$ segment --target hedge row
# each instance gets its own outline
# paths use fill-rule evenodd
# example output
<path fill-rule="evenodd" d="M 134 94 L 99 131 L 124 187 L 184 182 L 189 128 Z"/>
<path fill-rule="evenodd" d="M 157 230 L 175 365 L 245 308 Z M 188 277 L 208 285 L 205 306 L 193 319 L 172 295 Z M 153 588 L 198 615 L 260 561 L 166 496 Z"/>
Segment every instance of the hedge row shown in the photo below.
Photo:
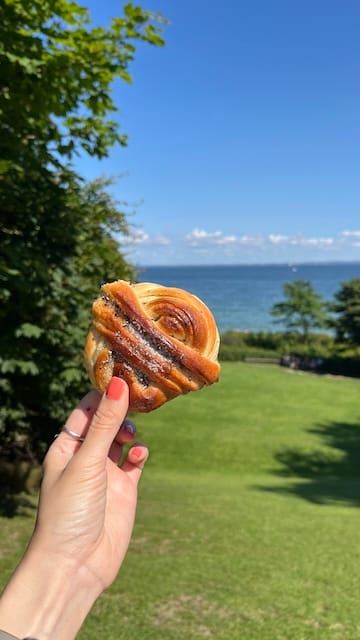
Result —
<path fill-rule="evenodd" d="M 276 362 L 288 367 L 337 375 L 360 377 L 360 347 L 337 343 L 333 337 L 326 334 L 311 334 L 304 340 L 303 336 L 276 332 L 254 332 L 226 331 L 221 337 L 219 357 L 220 361 L 251 361 Z"/>

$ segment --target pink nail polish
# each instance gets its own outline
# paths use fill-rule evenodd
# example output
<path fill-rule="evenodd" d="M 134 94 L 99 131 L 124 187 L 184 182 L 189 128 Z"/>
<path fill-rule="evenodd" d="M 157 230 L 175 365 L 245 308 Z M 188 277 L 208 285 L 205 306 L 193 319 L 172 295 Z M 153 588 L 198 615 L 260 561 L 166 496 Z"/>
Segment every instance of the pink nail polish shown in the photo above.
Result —
<path fill-rule="evenodd" d="M 119 400 L 123 392 L 124 387 L 124 383 L 122 379 L 117 377 L 112 377 L 112 378 L 107 388 L 106 393 L 106 397 L 113 400 Z"/>
<path fill-rule="evenodd" d="M 131 448 L 131 452 L 134 457 L 138 459 L 142 457 L 143 455 L 143 450 L 142 448 L 138 446 L 135 446 Z"/>
<path fill-rule="evenodd" d="M 136 458 L 138 459 L 143 457 L 144 455 L 144 447 L 146 447 L 147 446 L 140 442 L 136 442 L 131 448 L 130 450 L 132 455 Z"/>

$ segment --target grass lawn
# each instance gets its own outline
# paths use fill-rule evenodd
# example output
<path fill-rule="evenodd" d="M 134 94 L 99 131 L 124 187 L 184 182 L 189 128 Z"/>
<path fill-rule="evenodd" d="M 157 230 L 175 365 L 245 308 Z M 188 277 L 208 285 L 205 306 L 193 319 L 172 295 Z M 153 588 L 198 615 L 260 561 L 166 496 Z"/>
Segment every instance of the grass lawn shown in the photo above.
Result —
<path fill-rule="evenodd" d="M 325 377 L 296 373 L 275 366 L 224 363 L 220 384 L 171 402 L 152 414 L 138 416 L 136 420 L 140 438 L 149 445 L 151 455 L 141 483 L 137 522 L 129 553 L 117 580 L 95 605 L 79 636 L 80 640 L 205 640 L 360 640 L 360 380 Z M 27 508 L 13 519 L 1 518 L 0 564 L 2 579 L 6 579 L 28 536 L 33 522 L 33 511 Z"/>

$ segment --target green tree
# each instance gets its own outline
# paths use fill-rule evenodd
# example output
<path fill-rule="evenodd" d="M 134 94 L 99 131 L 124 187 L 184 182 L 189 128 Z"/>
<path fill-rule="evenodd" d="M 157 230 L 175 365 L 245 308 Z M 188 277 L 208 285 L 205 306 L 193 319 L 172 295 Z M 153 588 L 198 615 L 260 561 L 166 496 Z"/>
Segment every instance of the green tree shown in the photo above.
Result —
<path fill-rule="evenodd" d="M 286 329 L 289 333 L 300 333 L 306 343 L 308 339 L 311 330 L 325 327 L 327 323 L 327 315 L 325 309 L 325 303 L 320 296 L 314 289 L 309 281 L 302 280 L 298 280 L 293 282 L 288 282 L 283 285 L 284 301 L 273 305 L 270 312 L 278 321 L 285 325 Z"/>
<path fill-rule="evenodd" d="M 53 201 L 48 189 L 31 195 L 38 196 L 36 223 L 30 224 L 32 199 L 28 196 L 25 207 L 17 213 L 17 226 L 2 244 L 2 254 L 5 258 L 1 271 L 3 302 L 0 307 L 0 321 L 2 329 L 0 336 L 0 423 L 1 457 L 10 460 L 25 458 L 38 462 L 71 408 L 90 386 L 83 364 L 83 346 L 90 322 L 92 301 L 98 295 L 100 282 L 122 278 L 133 280 L 136 274 L 124 258 L 123 251 L 114 238 L 114 234 L 119 233 L 125 238 L 128 233 L 126 215 L 112 199 L 107 190 L 108 184 L 99 180 L 81 187 L 77 183 L 68 179 L 62 185 L 62 201 L 59 197 L 59 182 Z"/>
<path fill-rule="evenodd" d="M 1 458 L 11 460 L 22 458 L 40 461 L 47 446 L 63 422 L 69 410 L 89 386 L 83 365 L 83 346 L 90 320 L 92 299 L 97 295 L 100 282 L 120 278 L 135 279 L 135 270 L 126 260 L 125 246 L 117 243 L 115 238 L 119 233 L 126 241 L 129 231 L 126 211 L 109 194 L 109 181 L 100 180 L 87 184 L 73 171 L 70 162 L 80 150 L 98 158 L 104 157 L 112 144 L 126 144 L 126 137 L 119 133 L 119 124 L 109 117 L 117 110 L 112 98 L 112 83 L 117 78 L 129 82 L 131 78 L 128 68 L 134 57 L 136 41 L 157 45 L 163 44 L 154 15 L 131 4 L 125 5 L 123 17 L 114 18 L 108 28 L 91 25 L 88 11 L 71 0 L 29 0 L 23 3 L 16 0 L 4 0 L 0 5 L 0 308 L 0 420 Z"/>
<path fill-rule="evenodd" d="M 331 326 L 335 329 L 337 340 L 341 342 L 348 342 L 355 345 L 360 345 L 360 278 L 356 278 L 349 281 L 342 283 L 340 288 L 334 295 L 334 302 L 330 306 L 330 310 L 335 314 L 331 320 Z"/>
<path fill-rule="evenodd" d="M 100 158 L 107 155 L 109 147 L 117 143 L 126 144 L 126 136 L 119 131 L 119 124 L 109 116 L 118 110 L 112 96 L 112 86 L 115 78 L 131 83 L 129 65 L 134 59 L 136 42 L 144 42 L 155 45 L 163 45 L 158 22 L 162 18 L 130 3 L 125 5 L 123 17 L 113 17 L 110 27 L 92 26 L 89 11 L 72 0 L 4 0 L 0 4 L 0 58 L 1 72 L 0 95 L 0 135 L 1 167 L 4 172 L 12 161 L 20 172 L 30 165 L 35 157 L 44 166 L 59 166 L 61 158 L 70 159 L 82 148 L 86 153 Z"/>

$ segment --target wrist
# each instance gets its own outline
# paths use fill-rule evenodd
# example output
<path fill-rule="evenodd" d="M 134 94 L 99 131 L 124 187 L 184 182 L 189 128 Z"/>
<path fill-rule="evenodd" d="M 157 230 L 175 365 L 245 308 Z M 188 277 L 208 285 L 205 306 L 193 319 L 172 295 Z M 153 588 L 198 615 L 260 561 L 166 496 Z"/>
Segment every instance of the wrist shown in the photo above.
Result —
<path fill-rule="evenodd" d="M 29 637 L 38 640 L 70 640 L 75 637 L 101 591 L 100 586 L 94 584 L 93 580 L 89 580 L 87 569 L 76 566 L 72 560 L 67 560 L 46 556 L 30 546 L 24 557 L 4 591 L 0 599 L 0 628 L 19 638 Z"/>

